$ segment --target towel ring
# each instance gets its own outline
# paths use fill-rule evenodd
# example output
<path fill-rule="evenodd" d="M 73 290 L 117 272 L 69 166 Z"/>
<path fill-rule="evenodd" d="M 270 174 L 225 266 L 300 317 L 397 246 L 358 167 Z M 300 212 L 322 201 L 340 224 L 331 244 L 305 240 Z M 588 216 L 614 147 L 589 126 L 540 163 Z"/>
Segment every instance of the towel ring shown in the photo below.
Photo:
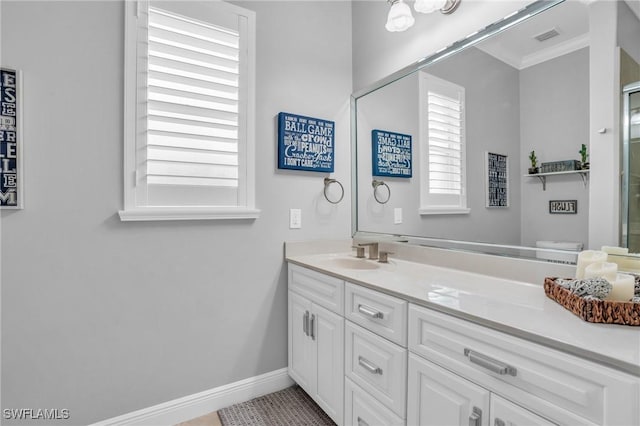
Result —
<path fill-rule="evenodd" d="M 386 204 L 390 199 L 391 194 L 390 187 L 383 181 L 374 179 L 372 182 L 373 192 L 374 197 L 377 202 L 381 204 Z M 378 197 L 377 191 L 379 186 L 383 186 L 386 187 L 387 191 L 387 196 L 385 200 L 384 201 L 379 198 Z"/>
<path fill-rule="evenodd" d="M 329 203 L 333 204 L 337 204 L 342 201 L 342 200 L 344 196 L 344 188 L 343 186 L 338 180 L 326 177 L 324 179 L 324 196 Z M 332 201 L 329 197 L 327 193 L 327 190 L 331 184 L 336 183 L 337 183 L 339 186 L 341 191 L 341 195 L 337 201 Z"/>

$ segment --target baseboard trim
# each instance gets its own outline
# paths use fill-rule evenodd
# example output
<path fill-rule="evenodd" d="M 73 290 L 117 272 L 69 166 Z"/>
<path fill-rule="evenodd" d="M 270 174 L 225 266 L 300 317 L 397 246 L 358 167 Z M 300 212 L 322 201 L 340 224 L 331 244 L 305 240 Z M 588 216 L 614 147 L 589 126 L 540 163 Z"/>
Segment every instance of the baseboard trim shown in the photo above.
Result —
<path fill-rule="evenodd" d="M 287 373 L 287 367 L 267 373 L 170 401 L 92 424 L 91 426 L 153 426 L 172 425 L 201 416 L 228 406 L 248 400 L 289 387 L 294 383 Z"/>

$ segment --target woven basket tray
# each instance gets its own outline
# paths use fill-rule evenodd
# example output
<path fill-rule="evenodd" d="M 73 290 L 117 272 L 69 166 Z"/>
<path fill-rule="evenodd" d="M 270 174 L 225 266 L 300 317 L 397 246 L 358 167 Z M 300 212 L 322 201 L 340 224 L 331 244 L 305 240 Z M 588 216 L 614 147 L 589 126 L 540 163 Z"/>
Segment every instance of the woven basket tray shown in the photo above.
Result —
<path fill-rule="evenodd" d="M 596 323 L 620 324 L 634 326 L 640 326 L 640 303 L 608 301 L 604 300 L 587 300 L 574 294 L 568 290 L 555 283 L 556 278 L 545 278 L 544 288 L 547 296 L 586 321 Z"/>

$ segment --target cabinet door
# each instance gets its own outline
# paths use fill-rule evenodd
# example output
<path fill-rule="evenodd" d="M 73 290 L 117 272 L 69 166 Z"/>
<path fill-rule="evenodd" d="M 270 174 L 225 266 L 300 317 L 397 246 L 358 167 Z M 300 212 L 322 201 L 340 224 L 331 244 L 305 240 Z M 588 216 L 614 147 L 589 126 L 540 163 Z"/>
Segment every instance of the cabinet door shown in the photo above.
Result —
<path fill-rule="evenodd" d="M 316 375 L 316 395 L 315 399 L 319 406 L 339 425 L 343 423 L 344 367 L 344 318 L 316 304 L 312 304 L 312 315 L 310 325 L 311 341 L 315 343 L 317 364 Z"/>
<path fill-rule="evenodd" d="M 535 414 L 492 393 L 491 398 L 491 426 L 551 426 L 555 423 L 550 422 Z"/>
<path fill-rule="evenodd" d="M 311 316 L 312 303 L 305 298 L 293 292 L 289 291 L 288 311 L 288 354 L 289 358 L 288 369 L 289 375 L 309 394 L 313 396 L 316 388 L 315 379 L 316 352 L 314 343 L 309 335 L 308 330 L 309 320 Z"/>
<path fill-rule="evenodd" d="M 462 426 L 489 426 L 489 416 L 490 392 L 436 365 L 413 354 L 409 354 L 408 383 L 408 406 L 407 425 L 436 426 Z"/>

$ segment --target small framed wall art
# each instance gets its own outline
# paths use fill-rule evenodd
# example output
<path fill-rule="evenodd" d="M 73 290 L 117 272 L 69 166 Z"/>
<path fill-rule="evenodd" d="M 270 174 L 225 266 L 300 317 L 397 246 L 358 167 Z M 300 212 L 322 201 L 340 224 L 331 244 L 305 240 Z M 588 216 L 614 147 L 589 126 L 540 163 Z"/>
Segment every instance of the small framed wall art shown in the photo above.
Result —
<path fill-rule="evenodd" d="M 504 208 L 509 207 L 509 195 L 508 184 L 509 180 L 508 169 L 508 156 L 495 153 L 487 152 L 485 157 L 486 173 L 485 179 L 486 195 L 486 208 Z"/>
<path fill-rule="evenodd" d="M 412 178 L 412 136 L 383 130 L 372 130 L 372 176 L 379 176 Z"/>
<path fill-rule="evenodd" d="M 577 214 L 577 200 L 549 200 L 549 214 Z"/>
<path fill-rule="evenodd" d="M 23 183 L 22 179 L 23 171 L 22 163 L 21 128 L 21 105 L 20 74 L 16 70 L 0 68 L 0 209 L 21 209 L 23 205 Z"/>
<path fill-rule="evenodd" d="M 335 157 L 335 123 L 332 121 L 288 113 L 280 112 L 278 116 L 278 169 L 285 169 L 321 172 L 333 172 Z"/>

